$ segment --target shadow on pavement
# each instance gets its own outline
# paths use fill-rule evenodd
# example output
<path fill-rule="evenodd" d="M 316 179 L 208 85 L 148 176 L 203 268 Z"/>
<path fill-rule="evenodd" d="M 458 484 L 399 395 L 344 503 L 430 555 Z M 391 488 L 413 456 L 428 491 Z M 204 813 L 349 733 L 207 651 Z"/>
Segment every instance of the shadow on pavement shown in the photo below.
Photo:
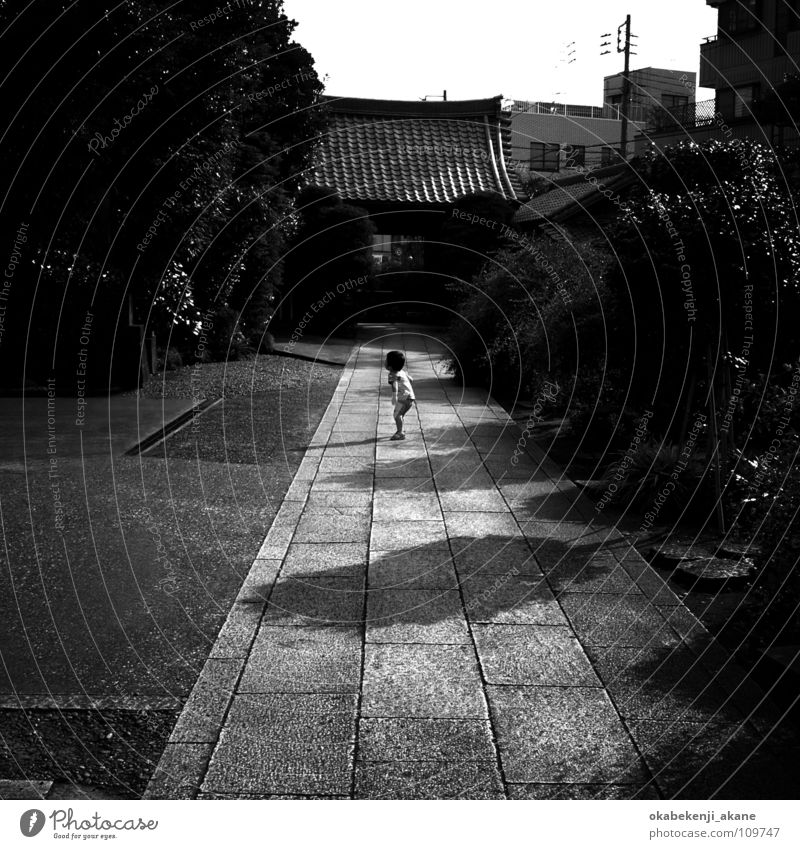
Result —
<path fill-rule="evenodd" d="M 537 634 L 574 631 L 660 788 L 668 798 L 795 798 L 798 790 L 798 778 L 780 765 L 783 759 L 751 721 L 740 697 L 735 705 L 730 696 L 731 683 L 716 670 L 705 632 L 682 639 L 669 623 L 673 611 L 651 603 L 613 555 L 612 546 L 538 538 L 499 535 L 462 537 L 373 554 L 368 564 L 366 542 L 292 545 L 276 585 L 253 586 L 254 597 L 269 598 L 261 633 L 276 626 L 276 638 L 289 628 L 354 637 L 364 627 L 368 644 L 464 645 L 483 640 L 492 652 L 525 649 L 525 640 Z M 797 752 L 796 739 L 787 732 L 780 745 Z M 753 716 L 768 716 L 761 708 Z"/>

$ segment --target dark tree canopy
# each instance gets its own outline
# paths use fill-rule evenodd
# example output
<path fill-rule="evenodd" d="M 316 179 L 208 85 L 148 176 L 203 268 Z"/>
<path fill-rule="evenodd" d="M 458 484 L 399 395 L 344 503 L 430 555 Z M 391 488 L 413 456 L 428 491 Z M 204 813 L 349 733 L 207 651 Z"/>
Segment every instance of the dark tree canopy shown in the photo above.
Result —
<path fill-rule="evenodd" d="M 99 317 L 93 342 L 102 334 L 111 338 L 127 323 L 129 303 L 137 320 L 166 341 L 168 335 L 189 345 L 203 314 L 234 310 L 247 332 L 258 333 L 270 316 L 272 290 L 279 285 L 287 217 L 323 121 L 315 105 L 322 88 L 309 53 L 291 39 L 295 24 L 284 16 L 281 0 L 222 5 L 201 0 L 171 4 L 146 2 L 101 5 L 87 0 L 0 3 L 2 41 L 0 102 L 8 119 L 4 129 L 3 232 L 14 233 L 21 222 L 28 224 L 28 238 L 8 306 L 20 319 L 15 340 L 4 339 L 4 354 L 21 354 L 30 338 L 40 348 L 39 379 L 62 344 L 71 357 L 76 333 L 88 309 Z"/>
<path fill-rule="evenodd" d="M 428 252 L 432 268 L 456 281 L 469 281 L 481 268 L 486 257 L 495 252 L 505 241 L 504 234 L 513 217 L 515 207 L 499 194 L 491 192 L 477 192 L 465 195 L 455 200 L 443 221 L 438 238 L 439 245 L 431 247 Z"/>
<path fill-rule="evenodd" d="M 311 327 L 333 329 L 346 317 L 353 294 L 365 288 L 372 275 L 372 244 L 375 227 L 365 209 L 342 202 L 334 190 L 328 187 L 309 186 L 299 193 L 297 203 L 298 223 L 287 263 L 287 300 L 291 301 L 293 312 L 301 315 L 331 292 L 335 297 L 321 310 L 312 312 Z"/>

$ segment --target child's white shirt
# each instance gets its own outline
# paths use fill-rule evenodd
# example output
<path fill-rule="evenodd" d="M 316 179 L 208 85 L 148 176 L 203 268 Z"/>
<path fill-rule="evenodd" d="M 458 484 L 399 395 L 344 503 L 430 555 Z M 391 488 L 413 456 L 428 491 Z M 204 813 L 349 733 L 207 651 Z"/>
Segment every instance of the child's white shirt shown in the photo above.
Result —
<path fill-rule="evenodd" d="M 388 382 L 396 392 L 398 400 L 414 400 L 415 397 L 412 385 L 413 380 L 406 370 L 403 369 L 397 372 L 389 372 Z"/>

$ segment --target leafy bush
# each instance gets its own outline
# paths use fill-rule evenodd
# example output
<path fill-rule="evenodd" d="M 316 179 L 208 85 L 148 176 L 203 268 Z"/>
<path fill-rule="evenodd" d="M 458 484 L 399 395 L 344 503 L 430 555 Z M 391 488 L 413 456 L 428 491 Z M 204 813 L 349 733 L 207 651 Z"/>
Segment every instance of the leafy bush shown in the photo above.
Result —
<path fill-rule="evenodd" d="M 735 520 L 739 529 L 748 530 L 752 545 L 751 553 L 758 567 L 751 607 L 756 641 L 764 647 L 774 641 L 796 644 L 800 638 L 800 438 L 793 432 L 777 446 L 749 461 L 739 463 L 737 477 L 740 508 Z"/>
<path fill-rule="evenodd" d="M 158 358 L 160 370 L 168 371 L 177 370 L 183 367 L 183 358 L 179 350 L 174 347 L 170 347 L 165 350 L 160 352 Z"/>
<path fill-rule="evenodd" d="M 685 142 L 665 151 L 646 154 L 633 164 L 640 180 L 631 195 L 627 210 L 610 234 L 619 260 L 609 273 L 609 286 L 628 307 L 629 337 L 647 341 L 637 347 L 631 386 L 634 400 L 654 405 L 657 423 L 665 428 L 687 401 L 687 373 L 700 383 L 706 379 L 709 363 L 718 381 L 736 355 L 745 351 L 750 370 L 767 371 L 775 359 L 793 360 L 800 349 L 800 333 L 795 317 L 800 307 L 800 238 L 797 227 L 795 189 L 786 176 L 791 170 L 789 161 L 779 152 L 750 140 L 710 141 L 699 144 Z"/>
<path fill-rule="evenodd" d="M 733 428 L 738 447 L 747 455 L 754 456 L 768 448 L 775 434 L 776 424 L 784 415 L 788 415 L 790 423 L 800 432 L 800 405 L 793 404 L 790 392 L 793 370 L 790 364 L 784 364 L 775 375 L 770 376 L 760 373 L 750 378 L 744 370 L 734 383 L 737 392 L 734 397 L 735 405 L 733 419 Z"/>
<path fill-rule="evenodd" d="M 510 202 L 496 192 L 474 192 L 462 196 L 453 201 L 449 214 L 444 217 L 437 238 L 426 246 L 426 267 L 434 273 L 443 275 L 456 287 L 453 291 L 458 293 L 458 284 L 470 280 L 479 273 L 485 262 L 501 248 L 505 240 L 503 235 L 513 219 L 514 208 Z"/>
<path fill-rule="evenodd" d="M 229 360 L 234 361 L 252 353 L 253 351 L 240 325 L 240 314 L 228 306 L 221 306 L 214 313 L 211 320 L 211 325 L 208 335 L 208 344 L 206 349 L 210 359 L 218 361 Z"/>
<path fill-rule="evenodd" d="M 461 381 L 484 385 L 501 398 L 530 400 L 537 396 L 546 381 L 557 382 L 563 388 L 550 412 L 567 413 L 577 429 L 603 421 L 613 430 L 624 407 L 624 396 L 618 386 L 609 381 L 609 375 L 617 373 L 624 358 L 618 342 L 623 338 L 616 330 L 617 307 L 605 284 L 606 257 L 592 245 L 556 241 L 543 235 L 533 240 L 520 236 L 485 265 L 481 274 L 470 284 L 463 286 L 458 318 L 451 327 L 450 342 L 453 351 L 452 370 Z"/>
<path fill-rule="evenodd" d="M 662 517 L 680 514 L 691 501 L 695 507 L 708 506 L 707 466 L 705 462 L 681 445 L 661 441 L 651 437 L 643 440 L 633 451 L 618 452 L 605 470 L 604 478 L 598 489 L 613 487 L 610 500 L 622 503 L 643 506 L 652 505 L 670 484 L 667 497 L 663 502 L 664 508 L 659 512 Z"/>
<path fill-rule="evenodd" d="M 254 351 L 260 354 L 270 354 L 274 352 L 275 348 L 275 341 L 273 335 L 268 332 L 254 332 L 248 335 L 248 343 L 250 348 Z"/>

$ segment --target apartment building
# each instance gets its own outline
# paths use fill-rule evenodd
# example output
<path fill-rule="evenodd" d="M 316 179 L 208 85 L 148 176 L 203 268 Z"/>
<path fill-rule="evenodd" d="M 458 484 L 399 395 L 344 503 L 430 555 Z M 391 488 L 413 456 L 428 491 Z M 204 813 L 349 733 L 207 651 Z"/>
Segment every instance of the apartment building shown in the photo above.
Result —
<path fill-rule="evenodd" d="M 700 62 L 699 85 L 716 90 L 714 99 L 678 107 L 657 117 L 636 140 L 637 151 L 651 142 L 660 147 L 685 139 L 700 141 L 710 138 L 751 138 L 771 144 L 797 145 L 798 141 L 796 117 L 786 113 L 786 99 L 781 96 L 781 86 L 800 75 L 800 0 L 704 0 L 718 11 L 717 32 L 704 39 L 700 46 Z"/>
<path fill-rule="evenodd" d="M 513 101 L 505 105 L 511 112 L 511 152 L 512 166 L 519 175 L 553 179 L 563 172 L 572 172 L 582 168 L 606 167 L 619 161 L 623 107 L 622 100 L 622 74 L 604 78 L 604 103 L 600 106 L 591 106 L 544 102 Z M 694 99 L 696 73 L 665 69 L 646 68 L 630 71 L 630 97 L 626 113 L 632 123 L 629 138 L 646 126 L 654 110 L 670 109 L 687 104 Z"/>
<path fill-rule="evenodd" d="M 695 100 L 696 79 L 697 75 L 694 71 L 680 71 L 669 69 L 648 67 L 634 70 L 629 72 L 630 90 L 628 116 L 636 117 L 639 122 L 647 121 L 652 114 L 685 106 Z M 604 77 L 604 103 L 618 111 L 622 108 L 624 80 L 622 73 Z"/>

